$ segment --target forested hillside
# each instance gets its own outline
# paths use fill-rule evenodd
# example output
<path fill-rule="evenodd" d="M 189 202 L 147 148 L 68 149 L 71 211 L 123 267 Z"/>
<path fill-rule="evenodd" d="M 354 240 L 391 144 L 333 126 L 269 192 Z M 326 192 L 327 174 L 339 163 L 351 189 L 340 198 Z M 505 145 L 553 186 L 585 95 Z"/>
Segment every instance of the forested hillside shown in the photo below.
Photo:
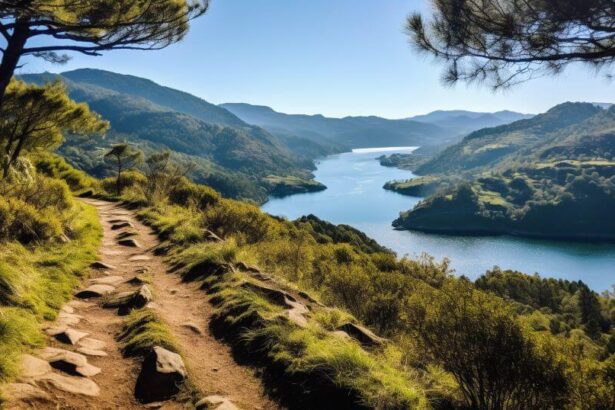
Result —
<path fill-rule="evenodd" d="M 101 370 L 88 366 L 91 359 L 107 371 L 96 378 L 105 393 L 149 405 L 155 396 L 193 407 L 203 395 L 200 361 L 208 360 L 189 347 L 229 344 L 216 351 L 237 366 L 249 366 L 268 388 L 257 398 L 279 408 L 380 408 L 409 409 L 448 408 L 500 408 L 493 402 L 504 396 L 508 408 L 611 408 L 613 403 L 613 296 L 596 294 L 581 282 L 552 281 L 515 272 L 492 271 L 475 283 L 452 275 L 447 260 L 401 258 L 350 226 L 337 226 L 309 215 L 294 222 L 269 216 L 253 204 L 225 198 L 210 187 L 191 182 L 168 151 L 142 153 L 131 144 L 115 144 L 99 159 L 114 165 L 115 174 L 102 180 L 87 176 L 47 151 L 62 142 L 63 135 L 77 134 L 90 141 L 110 126 L 98 113 L 69 99 L 59 83 L 40 87 L 14 82 L 2 109 L 17 110 L 16 101 L 36 97 L 29 116 L 12 110 L 5 130 L 21 130 L 8 135 L 8 147 L 25 146 L 24 150 L 11 151 L 14 158 L 0 184 L 0 240 L 2 247 L 0 270 L 0 353 L 0 381 L 7 383 L 21 376 L 18 364 L 23 354 L 45 354 L 69 347 L 74 328 L 85 316 L 59 311 L 72 294 L 89 299 L 89 304 L 73 303 L 85 315 L 104 313 L 113 324 L 104 328 L 114 358 L 86 349 L 79 368 L 82 384 Z M 171 382 L 161 384 L 172 393 L 162 393 L 130 369 L 142 365 L 141 375 L 148 370 L 152 351 L 195 364 Z M 56 393 L 61 388 L 95 401 L 100 390 L 79 390 L 58 382 L 57 372 L 68 372 L 54 355 L 49 359 L 56 367 L 34 376 L 56 380 L 48 389 Z M 104 261 L 116 264 L 94 263 L 97 284 L 75 292 L 85 268 L 94 262 L 98 245 Z M 110 367 L 129 379 L 119 392 L 105 390 Z M 183 322 L 196 308 L 207 312 L 205 328 Z M 102 211 L 97 216 L 89 206 L 75 200 L 74 195 L 107 199 L 93 203 Z M 53 124 L 53 132 L 28 127 L 36 109 L 38 122 Z M 40 386 L 28 386 L 39 395 L 26 400 L 55 402 Z M 104 272 L 120 273 L 128 262 L 138 275 L 128 280 Z M 156 232 L 160 242 L 132 219 L 133 212 Z M 227 369 L 217 369 L 221 388 L 226 388 Z M 125 115 L 142 115 L 139 106 L 126 105 Z M 56 319 L 66 327 L 49 330 L 48 319 Z M 169 111 L 148 105 L 146 112 L 168 115 Z M 242 369 L 240 382 L 257 383 Z M 11 383 L 8 400 L 15 400 L 16 383 Z M 197 128 L 204 125 L 189 117 L 185 122 Z M 134 168 L 142 158 L 145 165 L 141 170 Z M 89 329 L 96 328 L 96 321 L 87 320 Z M 105 234 L 101 243 L 99 217 Z M 147 249 L 140 244 L 140 238 L 147 238 Z M 158 290 L 154 296 L 144 285 Z M 170 279 L 176 288 L 164 285 Z"/>
<path fill-rule="evenodd" d="M 108 147 L 117 142 L 128 141 L 146 152 L 162 149 L 169 149 L 179 154 L 179 158 L 194 165 L 191 175 L 199 181 L 208 183 L 229 197 L 252 199 L 259 202 L 264 202 L 274 186 L 264 179 L 269 176 L 285 177 L 292 176 L 308 186 L 314 158 L 327 154 L 329 150 L 314 143 L 297 137 L 278 138 L 260 128 L 246 124 L 229 112 L 188 94 L 160 86 L 148 80 L 99 70 L 78 70 L 58 76 L 47 74 L 21 76 L 25 81 L 41 84 L 49 81 L 62 80 L 66 85 L 70 96 L 76 100 L 86 102 L 111 123 L 111 129 L 105 138 L 84 139 L 69 136 L 59 150 L 72 164 L 99 177 L 107 176 L 112 171 L 100 161 L 101 153 Z"/>
<path fill-rule="evenodd" d="M 477 131 L 469 135 L 460 143 L 446 149 L 439 155 L 418 167 L 417 172 L 430 175 L 437 174 L 439 192 L 420 203 L 414 210 L 403 213 L 394 223 L 395 227 L 449 233 L 492 234 L 510 234 L 568 239 L 615 239 L 615 227 L 610 216 L 615 205 L 615 108 L 603 109 L 593 104 L 579 103 L 565 103 L 531 119 L 519 121 L 509 125 Z M 391 183 L 386 187 L 403 193 L 406 185 L 421 185 L 417 183 L 401 182 Z M 458 183 L 450 183 L 452 176 Z"/>

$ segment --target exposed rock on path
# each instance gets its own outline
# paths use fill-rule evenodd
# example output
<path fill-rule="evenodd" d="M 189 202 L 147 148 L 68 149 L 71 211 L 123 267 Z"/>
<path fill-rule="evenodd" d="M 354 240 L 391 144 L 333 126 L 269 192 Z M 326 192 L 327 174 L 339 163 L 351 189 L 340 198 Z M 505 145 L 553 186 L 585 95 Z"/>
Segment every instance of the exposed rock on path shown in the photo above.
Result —
<path fill-rule="evenodd" d="M 10 409 L 34 408 L 41 409 L 142 409 L 154 406 L 168 410 L 185 408 L 186 404 L 173 401 L 157 402 L 174 394 L 173 387 L 187 376 L 194 387 L 205 397 L 216 399 L 208 404 L 209 408 L 222 410 L 245 409 L 279 409 L 278 405 L 267 397 L 261 382 L 251 369 L 241 366 L 234 361 L 230 348 L 211 335 L 208 326 L 213 310 L 206 292 L 202 291 L 198 282 L 185 283 L 178 274 L 168 274 L 168 266 L 153 252 L 160 244 L 154 233 L 136 219 L 133 213 L 121 208 L 116 204 L 87 198 L 87 203 L 96 207 L 99 213 L 104 233 L 99 261 L 91 265 L 90 278 L 76 294 L 77 298 L 66 305 L 55 323 L 50 323 L 46 332 L 49 336 L 48 347 L 25 358 L 28 368 L 16 382 L 2 387 L 8 399 L 6 407 Z M 145 306 L 155 311 L 172 333 L 181 356 L 159 350 L 142 365 L 138 361 L 122 356 L 116 337 L 121 332 L 124 319 L 117 314 Z M 140 247 L 126 246 L 118 243 L 125 240 L 133 241 Z M 143 389 L 136 398 L 137 379 Z M 149 407 L 142 401 L 152 401 Z M 173 295 L 168 289 L 177 289 Z M 161 374 L 170 375 L 166 379 Z M 146 400 L 142 398 L 154 394 Z"/>

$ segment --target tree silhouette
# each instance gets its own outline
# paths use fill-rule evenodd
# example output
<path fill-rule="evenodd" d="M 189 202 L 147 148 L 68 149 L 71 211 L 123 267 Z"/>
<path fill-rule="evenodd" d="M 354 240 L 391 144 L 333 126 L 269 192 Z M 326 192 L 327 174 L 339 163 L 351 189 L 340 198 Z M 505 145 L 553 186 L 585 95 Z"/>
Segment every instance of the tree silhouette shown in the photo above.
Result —
<path fill-rule="evenodd" d="M 123 171 L 136 165 L 142 161 L 143 157 L 143 153 L 126 143 L 114 144 L 109 151 L 105 154 L 104 159 L 107 161 L 112 162 L 115 166 L 117 171 L 116 184 L 116 194 L 119 196 L 122 190 L 122 183 L 121 179 Z"/>
<path fill-rule="evenodd" d="M 85 134 L 102 133 L 107 129 L 108 123 L 104 121 L 96 114 L 90 111 L 87 105 L 82 103 L 76 103 L 67 96 L 64 85 L 58 82 L 40 86 L 29 84 L 16 80 L 12 80 L 5 95 L 5 101 L 0 110 L 0 140 L 3 174 L 3 178 L 7 178 L 10 168 L 24 151 L 32 151 L 38 149 L 47 149 L 57 145 L 62 141 L 64 131 L 76 134 Z"/>
<path fill-rule="evenodd" d="M 14 0 L 0 2 L 0 39 L 4 40 L 0 50 L 2 57 L 0 64 L 0 105 L 7 87 L 22 56 L 29 55 L 40 57 L 52 62 L 66 62 L 68 57 L 59 53 L 69 51 L 79 52 L 88 55 L 99 55 L 104 51 L 116 49 L 134 49 L 149 50 L 162 48 L 182 39 L 188 30 L 190 20 L 205 13 L 208 6 L 208 0 Z M 29 47 L 28 40 L 47 38 L 45 42 L 38 41 Z"/>
<path fill-rule="evenodd" d="M 560 73 L 569 63 L 584 62 L 598 68 L 611 65 L 615 58 L 615 3 L 611 0 L 433 0 L 435 11 L 431 20 L 427 22 L 420 14 L 416 13 L 408 17 L 407 28 L 413 44 L 419 49 L 449 64 L 443 78 L 446 82 L 453 83 L 460 81 L 485 81 L 495 88 L 507 87 L 540 75 Z"/>

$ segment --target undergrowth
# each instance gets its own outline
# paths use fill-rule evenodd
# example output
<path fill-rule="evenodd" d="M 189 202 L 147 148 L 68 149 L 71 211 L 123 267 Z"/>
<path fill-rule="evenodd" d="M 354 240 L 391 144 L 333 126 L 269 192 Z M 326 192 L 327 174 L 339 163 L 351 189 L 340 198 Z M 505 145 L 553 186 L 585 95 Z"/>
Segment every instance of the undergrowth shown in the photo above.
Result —
<path fill-rule="evenodd" d="M 7 381 L 16 374 L 19 355 L 41 344 L 44 339 L 40 326 L 43 321 L 55 319 L 60 308 L 72 295 L 75 288 L 87 271 L 90 264 L 95 260 L 101 239 L 101 229 L 95 209 L 89 206 L 76 204 L 71 226 L 70 241 L 63 243 L 44 243 L 26 246 L 16 242 L 3 242 L 0 247 L 0 381 Z"/>

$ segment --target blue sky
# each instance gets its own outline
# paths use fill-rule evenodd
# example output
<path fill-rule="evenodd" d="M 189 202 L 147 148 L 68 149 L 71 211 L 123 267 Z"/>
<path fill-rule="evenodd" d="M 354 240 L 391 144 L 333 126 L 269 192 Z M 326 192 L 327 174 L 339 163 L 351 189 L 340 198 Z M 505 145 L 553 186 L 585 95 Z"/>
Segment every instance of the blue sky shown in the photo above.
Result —
<path fill-rule="evenodd" d="M 413 10 L 428 11 L 426 0 L 213 0 L 209 12 L 193 23 L 190 33 L 182 43 L 155 52 L 113 51 L 101 57 L 76 56 L 65 66 L 52 65 L 36 59 L 28 59 L 20 73 L 48 71 L 57 72 L 85 67 L 99 68 L 149 78 L 161 84 L 187 91 L 214 103 L 245 102 L 270 106 L 281 112 L 314 114 L 319 113 L 330 116 L 363 115 L 377 115 L 392 118 L 400 118 L 440 109 L 464 109 L 480 111 L 495 111 L 505 109 L 531 113 L 543 112 L 552 106 L 565 101 L 613 102 L 615 83 L 582 67 L 570 67 L 563 76 L 536 80 L 505 92 L 492 93 L 488 88 L 460 85 L 450 88 L 440 82 L 442 67 L 425 56 L 417 55 L 409 45 L 404 30 L 405 17 Z"/>

